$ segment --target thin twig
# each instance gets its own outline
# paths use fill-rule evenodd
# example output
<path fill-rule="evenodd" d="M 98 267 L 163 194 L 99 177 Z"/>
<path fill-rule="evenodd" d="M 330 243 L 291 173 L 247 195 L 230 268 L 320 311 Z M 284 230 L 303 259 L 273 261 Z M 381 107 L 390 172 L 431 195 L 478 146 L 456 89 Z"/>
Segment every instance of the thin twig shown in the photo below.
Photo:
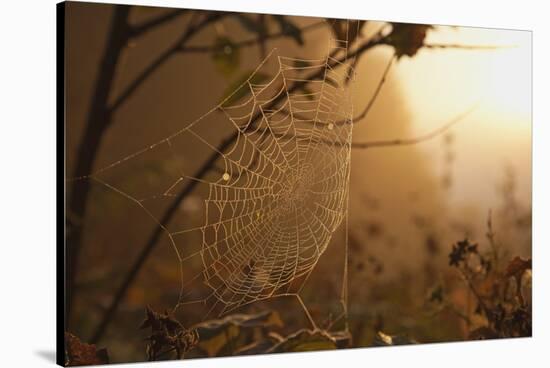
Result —
<path fill-rule="evenodd" d="M 377 99 L 379 95 L 383 85 L 384 85 L 388 74 L 396 58 L 395 52 L 391 57 L 373 94 L 367 105 L 363 111 L 358 116 L 353 118 L 353 122 L 355 123 L 360 121 L 366 117 Z"/>
<path fill-rule="evenodd" d="M 488 50 L 505 49 L 518 47 L 514 45 L 477 45 L 455 44 L 447 44 L 429 43 L 422 46 L 426 48 L 437 49 L 452 49 L 475 50 Z"/>
<path fill-rule="evenodd" d="M 241 48 L 249 46 L 254 46 L 262 42 L 275 39 L 286 37 L 292 37 L 287 32 L 283 31 L 278 32 L 266 35 L 254 37 L 238 42 L 237 42 L 232 45 L 235 48 Z M 216 47 L 208 45 L 209 46 L 190 46 L 184 47 L 180 49 L 181 52 L 198 53 L 208 53 L 216 51 Z M 322 26 L 326 25 L 327 22 L 321 21 L 303 27 L 300 31 L 303 32 L 307 32 L 313 30 Z"/>
<path fill-rule="evenodd" d="M 490 208 L 488 212 L 487 223 L 487 229 L 486 236 L 489 241 L 491 248 L 493 256 L 494 266 L 492 266 L 496 268 L 498 267 L 498 263 L 499 257 L 498 247 L 496 243 L 495 236 L 496 235 L 493 229 L 492 222 L 492 211 Z"/>
<path fill-rule="evenodd" d="M 460 273 L 469 288 L 476 299 L 480 307 L 483 311 L 488 319 L 491 318 L 491 312 L 489 308 L 487 306 L 479 293 L 473 284 L 471 278 L 462 270 L 460 270 Z"/>
<path fill-rule="evenodd" d="M 420 143 L 434 138 L 448 130 L 467 116 L 474 111 L 477 105 L 459 115 L 444 125 L 427 134 L 412 138 L 404 139 L 396 139 L 361 142 L 351 142 L 351 148 L 358 149 L 363 149 L 379 147 L 384 147 L 404 145 L 411 145 Z M 276 134 L 276 138 L 288 139 L 302 138 L 306 136 L 303 136 Z M 320 142 L 337 147 L 345 145 L 347 143 L 339 143 L 324 139 Z M 260 133 L 264 132 L 267 130 L 263 129 L 256 132 Z"/>
<path fill-rule="evenodd" d="M 188 11 L 184 9 L 177 9 L 172 11 L 144 22 L 141 24 L 131 27 L 130 34 L 131 37 L 136 37 L 140 36 L 144 34 L 150 30 L 179 16 L 184 14 Z"/>
<path fill-rule="evenodd" d="M 442 126 L 426 134 L 412 138 L 404 139 L 381 140 L 377 141 L 357 142 L 352 143 L 351 147 L 353 148 L 364 149 L 376 147 L 384 147 L 393 146 L 408 145 L 412 145 L 432 139 L 438 136 L 448 130 L 456 124 L 462 120 L 474 111 L 477 107 L 477 105 L 473 106 L 473 107 L 457 116 Z"/>
<path fill-rule="evenodd" d="M 207 25 L 222 18 L 225 14 L 219 14 L 217 13 L 208 17 L 207 17 L 201 22 L 196 25 L 192 24 L 193 19 L 190 20 L 190 24 L 186 31 L 168 48 L 163 52 L 141 72 L 115 100 L 110 107 L 110 111 L 113 111 L 120 107 L 127 99 L 131 97 L 136 90 L 161 66 L 172 56 L 182 49 L 187 41 L 188 41 L 197 33 Z"/>
<path fill-rule="evenodd" d="M 266 38 L 265 40 L 267 28 L 266 27 L 266 15 L 264 14 L 259 14 L 258 17 L 258 22 L 260 26 L 259 28 L 258 37 L 258 41 L 259 53 L 260 61 L 264 59 L 266 59 L 265 58 L 267 54 L 266 43 Z"/>

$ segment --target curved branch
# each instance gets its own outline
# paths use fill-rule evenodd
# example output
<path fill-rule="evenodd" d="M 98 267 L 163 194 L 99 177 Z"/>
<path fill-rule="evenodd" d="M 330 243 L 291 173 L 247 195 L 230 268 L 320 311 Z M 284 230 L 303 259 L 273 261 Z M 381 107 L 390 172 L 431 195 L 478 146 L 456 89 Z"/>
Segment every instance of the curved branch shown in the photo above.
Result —
<path fill-rule="evenodd" d="M 234 43 L 233 46 L 236 48 L 240 48 L 249 46 L 253 46 L 260 43 L 270 40 L 286 37 L 291 37 L 287 32 L 281 31 L 276 33 L 260 36 L 254 37 L 246 40 Z M 213 46 L 188 46 L 180 49 L 181 52 L 198 53 L 209 53 L 214 51 L 217 49 Z M 307 32 L 313 30 L 322 26 L 326 25 L 326 22 L 322 21 L 305 26 L 299 30 L 302 32 Z"/>
<path fill-rule="evenodd" d="M 466 111 L 457 116 L 442 126 L 426 134 L 418 136 L 413 138 L 403 139 L 381 140 L 375 141 L 359 142 L 353 143 L 352 141 L 351 148 L 364 149 L 378 147 L 401 146 L 408 145 L 412 145 L 432 139 L 442 134 L 448 130 L 456 124 L 461 121 L 467 116 L 473 112 L 477 108 L 477 104 Z"/>
<path fill-rule="evenodd" d="M 130 37 L 138 37 L 144 34 L 150 30 L 177 17 L 186 13 L 187 9 L 177 9 L 172 11 L 144 22 L 141 24 L 131 27 L 130 33 Z"/>
<path fill-rule="evenodd" d="M 375 90 L 373 95 L 365 108 L 358 116 L 353 118 L 353 122 L 355 123 L 360 121 L 366 117 L 373 106 L 386 80 L 388 74 L 393 64 L 396 59 L 395 53 L 393 53 L 387 65 L 377 86 Z"/>
<path fill-rule="evenodd" d="M 428 44 L 424 44 L 423 47 L 433 49 L 451 49 L 474 50 L 493 50 L 502 49 L 515 48 L 518 46 L 512 45 L 505 45 L 501 46 L 495 45 L 478 45 L 456 44 L 448 44 L 430 43 Z"/>
<path fill-rule="evenodd" d="M 123 6 L 116 6 L 111 17 L 108 36 L 101 58 L 98 72 L 95 78 L 89 110 L 87 114 L 83 133 L 78 146 L 76 160 L 72 169 L 75 177 L 85 175 L 91 171 L 104 133 L 112 119 L 112 115 L 106 107 L 109 96 L 109 92 L 112 88 L 115 78 L 116 68 L 121 56 L 121 51 L 128 40 L 128 33 L 129 29 L 128 22 L 131 7 Z M 88 205 L 87 201 L 91 188 L 89 181 L 78 185 L 75 181 L 67 191 L 67 207 L 65 249 L 66 253 L 65 274 L 65 315 L 66 323 L 70 322 L 74 295 L 74 287 L 83 246 L 82 241 L 85 225 L 84 219 L 86 215 Z"/>
<path fill-rule="evenodd" d="M 172 56 L 182 49 L 183 45 L 197 33 L 207 25 L 221 18 L 227 14 L 217 13 L 206 18 L 201 22 L 196 25 L 192 25 L 192 18 L 188 28 L 172 45 L 163 52 L 137 76 L 119 96 L 115 100 L 109 108 L 111 112 L 120 107 L 127 99 L 131 97 L 142 83 L 147 79 Z"/>

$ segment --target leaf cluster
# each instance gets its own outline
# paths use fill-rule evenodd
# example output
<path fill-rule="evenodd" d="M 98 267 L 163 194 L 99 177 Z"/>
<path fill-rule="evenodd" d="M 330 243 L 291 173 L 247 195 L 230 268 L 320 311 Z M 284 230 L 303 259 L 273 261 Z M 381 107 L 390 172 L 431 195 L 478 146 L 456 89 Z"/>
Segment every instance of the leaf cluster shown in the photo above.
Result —
<path fill-rule="evenodd" d="M 474 297 L 477 304 L 474 312 L 480 322 L 472 324 L 473 318 L 467 318 L 472 325 L 469 334 L 469 339 L 487 339 L 531 336 L 532 326 L 531 301 L 523 295 L 526 291 L 531 288 L 530 281 L 532 265 L 531 259 L 523 259 L 517 256 L 506 262 L 504 267 L 500 266 L 494 247 L 492 252 L 484 253 L 480 251 L 477 243 L 471 243 L 467 238 L 454 244 L 449 254 L 449 265 L 457 269 L 461 276 L 465 286 Z M 444 299 L 441 295 L 432 297 L 433 301 Z"/>
<path fill-rule="evenodd" d="M 198 336 L 196 330 L 192 329 L 188 330 L 183 325 L 167 312 L 163 313 L 157 313 L 147 306 L 146 311 L 146 318 L 141 325 L 140 329 L 151 328 L 151 333 L 147 338 L 146 353 L 149 361 L 157 360 L 162 356 L 172 352 L 175 353 L 176 358 L 181 359 L 185 353 L 195 346 L 198 342 Z"/>

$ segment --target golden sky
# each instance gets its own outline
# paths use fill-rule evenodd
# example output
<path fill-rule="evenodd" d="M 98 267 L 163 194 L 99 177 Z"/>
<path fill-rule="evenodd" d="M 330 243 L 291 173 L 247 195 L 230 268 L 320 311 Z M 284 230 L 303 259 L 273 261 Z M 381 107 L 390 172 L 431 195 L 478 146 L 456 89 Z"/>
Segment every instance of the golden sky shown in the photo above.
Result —
<path fill-rule="evenodd" d="M 511 165 L 517 174 L 520 199 L 530 201 L 531 188 L 531 87 L 532 83 L 531 42 L 531 32 L 494 29 L 455 27 L 440 27 L 428 35 L 427 43 L 475 45 L 501 45 L 507 48 L 492 50 L 423 50 L 412 59 L 403 58 L 392 72 L 397 74 L 407 98 L 407 108 L 411 111 L 414 134 L 421 134 L 434 129 L 475 105 L 479 106 L 452 130 L 455 138 L 454 148 L 456 159 L 453 169 L 454 184 L 451 193 L 451 201 L 460 205 L 470 203 L 488 207 L 494 206 L 497 194 L 494 187 L 502 180 L 505 167 Z M 441 138 L 420 145 L 438 169 L 443 167 Z"/>

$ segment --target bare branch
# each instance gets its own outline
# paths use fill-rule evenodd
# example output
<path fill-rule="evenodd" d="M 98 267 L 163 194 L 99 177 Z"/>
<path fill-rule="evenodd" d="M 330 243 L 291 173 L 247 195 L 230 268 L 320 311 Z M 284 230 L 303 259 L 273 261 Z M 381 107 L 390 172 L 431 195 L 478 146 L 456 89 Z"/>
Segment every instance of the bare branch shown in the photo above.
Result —
<path fill-rule="evenodd" d="M 449 129 L 462 120 L 476 109 L 477 105 L 473 106 L 473 107 L 457 116 L 442 126 L 428 133 L 414 138 L 402 139 L 383 140 L 366 142 L 358 142 L 352 143 L 352 148 L 363 149 L 378 147 L 400 146 L 405 145 L 412 145 L 432 139 L 442 134 Z"/>
<path fill-rule="evenodd" d="M 286 37 L 290 37 L 287 32 L 281 31 L 275 33 L 251 38 L 243 41 L 237 42 L 233 46 L 236 48 L 241 48 L 251 46 L 270 40 Z M 216 48 L 212 46 L 189 46 L 187 47 L 181 48 L 180 52 L 201 53 L 208 53 L 212 52 L 216 50 Z M 322 26 L 326 26 L 326 22 L 322 21 L 305 26 L 301 29 L 301 32 L 307 32 L 318 28 Z"/>
<path fill-rule="evenodd" d="M 414 145 L 434 138 L 442 134 L 456 124 L 461 121 L 472 112 L 474 111 L 477 105 L 457 116 L 444 125 L 431 132 L 414 138 L 402 139 L 381 140 L 377 141 L 351 143 L 351 148 L 358 149 L 363 149 L 380 147 L 384 147 L 404 145 Z M 287 140 L 306 137 L 306 135 L 287 135 L 279 133 L 275 135 L 278 138 Z M 328 146 L 341 147 L 347 143 L 339 143 L 326 139 L 321 139 L 320 142 Z M 255 132 L 262 134 L 267 129 L 261 129 Z"/>
<path fill-rule="evenodd" d="M 188 11 L 184 9 L 177 9 L 142 23 L 138 25 L 131 28 L 130 33 L 130 37 L 136 37 L 140 36 L 144 34 L 150 30 L 164 23 L 168 22 L 177 17 L 186 13 Z"/>
<path fill-rule="evenodd" d="M 424 44 L 423 47 L 433 49 L 452 49 L 475 50 L 490 50 L 505 49 L 518 47 L 514 45 L 501 45 L 503 46 L 495 45 L 476 45 L 454 44 L 446 44 L 430 43 L 428 44 Z"/>
<path fill-rule="evenodd" d="M 223 13 L 217 13 L 206 18 L 196 26 L 190 25 L 185 33 L 172 45 L 162 53 L 134 79 L 134 80 L 119 96 L 110 106 L 110 110 L 113 111 L 120 107 L 137 89 L 143 82 L 147 79 L 161 66 L 174 55 L 179 52 L 210 52 L 214 50 L 212 46 L 204 47 L 186 47 L 185 44 L 199 31 L 207 25 L 228 15 Z M 263 37 L 256 37 L 236 44 L 236 47 L 240 47 L 251 46 L 268 39 L 273 39 L 285 36 L 287 35 L 281 32 Z M 318 22 L 304 27 L 302 31 L 312 30 L 324 24 L 324 22 Z"/>
<path fill-rule="evenodd" d="M 358 122 L 365 118 L 374 104 L 386 80 L 388 74 L 393 64 L 396 59 L 395 52 L 391 57 L 386 67 L 376 88 L 373 95 L 365 108 L 358 116 L 353 118 L 354 123 Z"/>
<path fill-rule="evenodd" d="M 73 171 L 75 177 L 86 175 L 92 168 L 105 130 L 112 120 L 112 115 L 106 108 L 110 90 L 112 88 L 117 65 L 120 59 L 121 51 L 128 41 L 128 22 L 130 7 L 118 6 L 114 8 L 108 35 L 96 78 L 94 83 L 90 106 L 86 118 L 84 133 L 79 144 Z M 81 185 L 75 182 L 68 191 L 67 213 L 71 215 L 73 222 L 67 217 L 66 248 L 66 263 L 65 278 L 66 282 L 65 315 L 65 321 L 69 324 L 74 296 L 74 285 L 78 272 L 78 266 L 81 255 L 83 237 L 85 224 L 84 220 L 88 204 L 87 200 L 91 187 L 89 182 L 83 182 Z"/>
<path fill-rule="evenodd" d="M 116 99 L 110 106 L 110 111 L 113 111 L 120 107 L 129 97 L 131 97 L 141 84 L 146 80 L 161 66 L 172 56 L 176 54 L 183 46 L 187 42 L 197 33 L 207 25 L 217 20 L 226 15 L 222 13 L 217 13 L 208 17 L 207 17 L 201 22 L 196 25 L 192 24 L 193 19 L 190 20 L 190 25 L 180 38 L 179 38 L 168 48 L 163 52 L 140 73 Z"/>
<path fill-rule="evenodd" d="M 266 15 L 262 14 L 258 14 L 258 21 L 260 25 L 260 31 L 258 36 L 258 40 L 259 54 L 260 60 L 262 60 L 266 57 L 267 53 L 266 46 Z"/>

